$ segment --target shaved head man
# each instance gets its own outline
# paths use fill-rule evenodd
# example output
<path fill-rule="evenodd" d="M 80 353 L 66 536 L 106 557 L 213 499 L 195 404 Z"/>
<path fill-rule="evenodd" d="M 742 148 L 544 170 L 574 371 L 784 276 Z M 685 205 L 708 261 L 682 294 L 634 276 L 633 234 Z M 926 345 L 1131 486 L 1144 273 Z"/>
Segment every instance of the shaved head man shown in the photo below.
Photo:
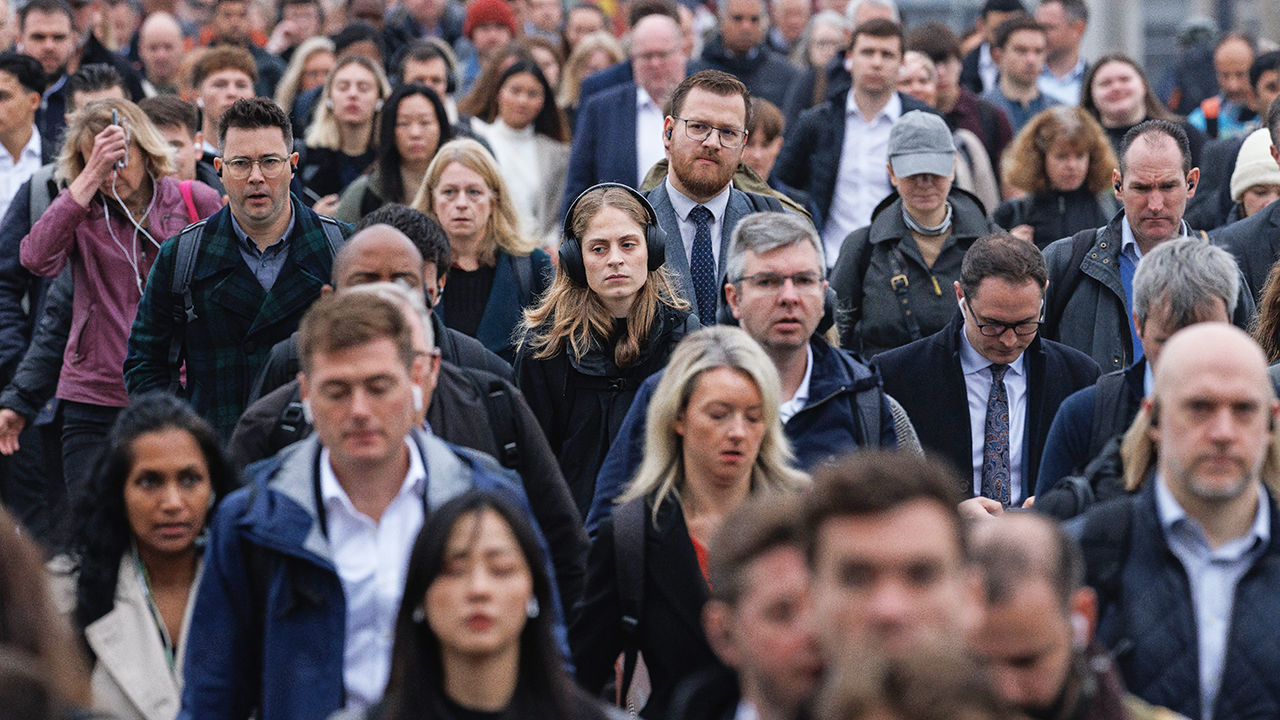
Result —
<path fill-rule="evenodd" d="M 151 87 L 147 89 L 149 93 L 169 93 L 176 92 L 184 51 L 184 39 L 180 25 L 174 16 L 164 12 L 157 12 L 147 17 L 139 29 L 138 51 L 144 67 L 145 80 Z"/>

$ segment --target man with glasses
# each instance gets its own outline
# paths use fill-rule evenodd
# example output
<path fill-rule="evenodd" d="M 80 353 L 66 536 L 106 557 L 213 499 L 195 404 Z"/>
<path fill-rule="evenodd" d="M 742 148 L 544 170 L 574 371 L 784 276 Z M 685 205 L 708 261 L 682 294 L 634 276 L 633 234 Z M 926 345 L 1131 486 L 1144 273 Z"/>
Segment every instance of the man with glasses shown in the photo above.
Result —
<path fill-rule="evenodd" d="M 223 113 L 218 126 L 217 138 L 221 156 L 214 161 L 228 194 L 228 206 L 164 244 L 149 276 L 130 338 L 123 372 L 131 395 L 155 389 L 178 389 L 180 370 L 185 359 L 185 393 L 197 411 L 210 422 L 224 440 L 229 437 L 245 405 L 251 385 L 274 344 L 291 334 L 331 273 L 332 257 L 348 228 L 314 213 L 288 191 L 298 157 L 292 150 L 292 127 L 285 113 L 268 99 L 239 99 Z"/>
<path fill-rule="evenodd" d="M 882 374 L 885 390 L 900 401 L 915 424 L 922 446 L 952 463 L 965 477 L 964 495 L 976 499 L 968 505 L 997 515 L 1004 508 L 1021 506 L 1033 491 L 1040 459 L 1054 414 L 1067 396 L 1094 383 L 1099 375 L 1097 363 L 1079 351 L 1038 337 L 1044 306 L 1047 271 L 1044 258 L 1035 246 L 1004 233 L 981 237 L 967 250 L 954 288 L 959 309 L 949 325 L 937 333 L 875 357 L 875 364 Z"/>

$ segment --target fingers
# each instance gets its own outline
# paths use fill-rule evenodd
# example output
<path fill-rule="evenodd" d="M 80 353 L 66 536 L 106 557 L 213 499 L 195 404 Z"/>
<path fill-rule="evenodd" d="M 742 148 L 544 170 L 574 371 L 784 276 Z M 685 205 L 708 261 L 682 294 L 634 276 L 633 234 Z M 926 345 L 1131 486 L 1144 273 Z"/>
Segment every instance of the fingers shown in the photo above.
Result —
<path fill-rule="evenodd" d="M 959 504 L 958 509 L 961 516 L 970 519 L 982 519 L 1002 515 L 1005 509 L 999 502 L 989 498 L 979 496 L 965 500 Z"/>

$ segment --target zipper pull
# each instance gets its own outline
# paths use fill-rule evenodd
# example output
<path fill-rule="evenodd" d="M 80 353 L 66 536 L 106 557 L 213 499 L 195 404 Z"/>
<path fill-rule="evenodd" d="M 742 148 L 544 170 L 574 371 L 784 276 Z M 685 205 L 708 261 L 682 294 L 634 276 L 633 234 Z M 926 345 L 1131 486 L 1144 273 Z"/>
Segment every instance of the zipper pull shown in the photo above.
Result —
<path fill-rule="evenodd" d="M 934 291 L 936 296 L 942 296 L 942 292 L 937 279 L 932 273 L 930 276 L 933 285 Z"/>

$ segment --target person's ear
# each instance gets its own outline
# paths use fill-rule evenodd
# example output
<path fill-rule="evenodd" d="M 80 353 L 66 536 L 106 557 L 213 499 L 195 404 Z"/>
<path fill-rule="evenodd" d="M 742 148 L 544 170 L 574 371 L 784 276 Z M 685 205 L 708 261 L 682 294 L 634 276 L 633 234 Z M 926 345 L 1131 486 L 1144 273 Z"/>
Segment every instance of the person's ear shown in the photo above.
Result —
<path fill-rule="evenodd" d="M 1098 611 L 1098 604 L 1096 592 L 1090 587 L 1086 586 L 1075 591 L 1072 595 L 1070 603 L 1070 609 L 1073 634 L 1073 646 L 1079 649 L 1085 649 L 1092 640 L 1096 627 Z"/>
<path fill-rule="evenodd" d="M 219 156 L 215 156 L 213 159 L 213 165 L 215 170 L 220 176 L 223 170 L 223 159 Z"/>
<path fill-rule="evenodd" d="M 708 643 L 717 656 L 730 668 L 737 668 L 740 664 L 740 660 L 734 640 L 732 617 L 732 610 L 727 604 L 720 600 L 712 599 L 705 603 L 702 614 L 702 621 Z"/>
<path fill-rule="evenodd" d="M 953 281 L 953 286 L 956 297 L 958 303 L 963 301 L 964 297 L 963 292 L 961 285 L 959 281 Z"/>
<path fill-rule="evenodd" d="M 193 141 L 194 146 L 198 149 L 203 149 L 204 141 L 204 134 L 202 130 L 196 130 Z"/>
<path fill-rule="evenodd" d="M 1186 197 L 1189 199 L 1195 195 L 1200 175 L 1200 171 L 1199 168 L 1192 168 L 1190 172 L 1187 175 L 1188 192 Z"/>
<path fill-rule="evenodd" d="M 1119 169 L 1113 169 L 1113 186 L 1116 198 L 1122 201 L 1121 192 L 1123 179 Z"/>
<path fill-rule="evenodd" d="M 669 115 L 664 118 L 663 135 L 663 140 L 664 148 L 669 149 L 671 144 L 674 126 L 676 122 L 672 116 Z"/>
<path fill-rule="evenodd" d="M 330 284 L 327 283 L 321 286 L 321 296 L 324 297 L 334 292 L 334 287 Z"/>
<path fill-rule="evenodd" d="M 738 288 L 732 283 L 726 283 L 724 287 L 725 295 L 725 299 L 729 306 L 732 314 L 735 319 L 741 320 L 742 316 L 740 306 L 740 298 L 738 292 Z"/>
<path fill-rule="evenodd" d="M 1269 147 L 1269 151 L 1271 156 L 1278 166 L 1280 166 L 1280 151 L 1274 144 Z"/>
<path fill-rule="evenodd" d="M 298 152 L 292 152 L 288 157 L 289 164 L 291 173 L 296 173 L 300 156 Z"/>
<path fill-rule="evenodd" d="M 31 105 L 32 112 L 37 112 L 42 104 L 42 94 L 37 92 L 28 93 L 28 99 Z"/>

